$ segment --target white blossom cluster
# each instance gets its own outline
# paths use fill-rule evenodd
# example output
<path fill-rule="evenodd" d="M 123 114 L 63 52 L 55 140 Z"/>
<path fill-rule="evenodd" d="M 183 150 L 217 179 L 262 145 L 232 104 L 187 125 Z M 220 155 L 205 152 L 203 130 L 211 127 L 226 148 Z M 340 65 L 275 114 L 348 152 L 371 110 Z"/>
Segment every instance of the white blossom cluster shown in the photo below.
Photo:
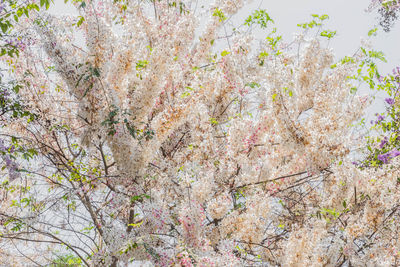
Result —
<path fill-rule="evenodd" d="M 128 1 L 92 0 L 83 8 L 76 4 L 85 20 L 78 27 L 69 19 L 48 19 L 47 25 L 35 25 L 36 43 L 20 57 L 15 75 L 22 77 L 28 72 L 32 74 L 21 94 L 39 114 L 38 121 L 31 124 L 22 121 L 13 126 L 28 143 L 36 142 L 42 160 L 37 162 L 49 188 L 71 193 L 59 196 L 67 206 L 66 221 L 74 214 L 79 218 L 67 227 L 74 229 L 86 220 L 91 227 L 84 232 L 91 245 L 86 245 L 77 237 L 71 248 L 79 247 L 90 252 L 82 258 L 89 264 L 112 266 L 127 264 L 131 261 L 148 261 L 157 266 L 331 266 L 346 262 L 359 266 L 386 266 L 399 263 L 398 206 L 399 201 L 398 182 L 398 161 L 394 160 L 391 166 L 376 170 L 360 170 L 348 161 L 349 152 L 360 144 L 355 143 L 353 123 L 361 117 L 369 99 L 356 96 L 349 91 L 352 85 L 348 77 L 354 74 L 364 55 L 356 54 L 353 61 L 334 66 L 333 51 L 324 47 L 319 39 L 300 35 L 292 45 L 297 48 L 292 50 L 282 45 L 277 48 L 267 42 L 256 48 L 251 45 L 254 37 L 248 31 L 236 30 L 227 41 L 227 46 L 219 52 L 214 43 L 229 26 L 229 20 L 245 3 L 239 0 L 217 0 L 208 10 L 196 13 L 197 1 Z M 74 30 L 84 35 L 85 45 L 80 47 L 74 43 Z M 50 75 L 45 71 L 53 66 L 56 72 Z M 199 29 L 202 20 L 209 20 L 204 28 Z M 34 226 L 42 222 L 36 220 L 28 223 Z M 264 53 L 262 65 L 259 54 L 260 50 Z M 203 32 L 196 37 L 195 30 Z"/>

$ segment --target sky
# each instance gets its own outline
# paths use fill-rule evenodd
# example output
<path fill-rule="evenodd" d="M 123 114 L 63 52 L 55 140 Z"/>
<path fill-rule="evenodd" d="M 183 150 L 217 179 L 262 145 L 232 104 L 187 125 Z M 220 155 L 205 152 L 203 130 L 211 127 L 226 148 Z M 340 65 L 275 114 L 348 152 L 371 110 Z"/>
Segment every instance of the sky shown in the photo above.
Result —
<path fill-rule="evenodd" d="M 378 27 L 378 34 L 370 39 L 373 50 L 381 51 L 386 55 L 387 63 L 378 63 L 379 70 L 382 75 L 391 72 L 393 68 L 400 65 L 400 18 L 391 31 L 386 34 L 379 25 L 378 13 L 376 9 L 371 12 L 366 12 L 371 0 L 281 0 L 277 1 L 265 0 L 260 0 L 253 3 L 266 10 L 274 20 L 276 26 L 286 41 L 291 40 L 294 32 L 298 31 L 297 24 L 311 21 L 311 14 L 325 14 L 329 15 L 329 19 L 326 23 L 326 28 L 337 31 L 337 35 L 331 40 L 330 47 L 332 48 L 337 60 L 347 55 L 351 56 L 360 46 L 362 38 L 367 39 L 369 30 Z M 388 96 L 382 92 L 373 92 L 366 86 L 362 86 L 359 91 L 360 94 L 365 94 L 374 95 L 375 99 L 367 110 L 365 116 L 368 121 L 374 118 L 376 113 L 384 111 L 384 98 Z"/>
<path fill-rule="evenodd" d="M 297 24 L 310 21 L 310 14 L 327 14 L 330 18 L 326 24 L 328 29 L 337 30 L 337 36 L 331 41 L 331 46 L 334 50 L 337 57 L 341 57 L 353 54 L 355 50 L 359 47 L 361 38 L 366 38 L 369 30 L 377 26 L 378 22 L 376 11 L 370 12 L 365 11 L 371 1 L 367 0 L 287 0 L 273 1 L 265 0 L 261 2 L 261 7 L 267 10 L 274 20 L 278 28 L 286 38 L 291 38 L 293 32 L 297 31 Z M 389 33 L 385 33 L 380 29 L 377 36 L 371 40 L 375 50 L 383 51 L 387 55 L 388 63 L 381 66 L 386 72 L 391 70 L 394 65 L 400 65 L 400 21 Z"/>

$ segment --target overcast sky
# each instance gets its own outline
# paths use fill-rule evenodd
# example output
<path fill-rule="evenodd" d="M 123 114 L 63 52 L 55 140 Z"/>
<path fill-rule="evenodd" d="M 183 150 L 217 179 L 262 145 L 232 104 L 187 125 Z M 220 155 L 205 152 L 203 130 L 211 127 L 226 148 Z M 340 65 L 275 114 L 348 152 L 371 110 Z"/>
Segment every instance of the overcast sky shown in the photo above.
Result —
<path fill-rule="evenodd" d="M 310 14 L 327 14 L 330 18 L 327 23 L 327 28 L 337 31 L 337 35 L 332 41 L 331 46 L 338 57 L 353 54 L 359 45 L 361 37 L 366 37 L 369 30 L 375 27 L 378 23 L 377 16 L 377 11 L 369 13 L 364 10 L 369 6 L 370 0 L 288 0 L 273 1 L 265 0 L 261 2 L 262 8 L 266 9 L 274 19 L 278 29 L 282 32 L 285 37 L 291 38 L 292 33 L 296 31 L 297 23 L 310 21 Z M 373 45 L 376 50 L 381 50 L 387 55 L 388 63 L 382 66 L 386 71 L 390 71 L 394 65 L 400 65 L 400 22 L 388 34 L 380 30 L 377 37 L 373 38 Z"/>

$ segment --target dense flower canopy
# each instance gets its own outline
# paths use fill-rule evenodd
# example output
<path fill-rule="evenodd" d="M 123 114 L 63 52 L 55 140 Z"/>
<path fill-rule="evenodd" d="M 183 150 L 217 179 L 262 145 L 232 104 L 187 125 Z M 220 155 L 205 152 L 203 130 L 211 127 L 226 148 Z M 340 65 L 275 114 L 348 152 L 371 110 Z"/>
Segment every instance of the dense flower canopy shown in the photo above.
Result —
<path fill-rule="evenodd" d="M 0 148 L 6 167 L 1 189 L 2 203 L 0 207 L 2 264 L 58 264 L 68 262 L 79 265 L 122 266 L 132 261 L 146 261 L 158 266 L 284 266 L 397 265 L 399 256 L 398 213 L 400 195 L 398 191 L 400 148 L 393 137 L 368 140 L 371 152 L 367 159 L 351 163 L 351 152 L 364 145 L 358 126 L 370 99 L 355 92 L 361 81 L 368 83 L 371 88 L 385 85 L 388 92 L 394 92 L 396 80 L 393 76 L 381 77 L 375 68 L 375 61 L 383 57 L 365 44 L 354 55 L 335 63 L 333 51 L 326 46 L 335 34 L 322 28 L 326 15 L 313 15 L 313 21 L 299 26 L 303 29 L 290 44 L 284 42 L 273 27 L 273 21 L 264 10 L 256 10 L 236 28 L 231 18 L 247 4 L 241 0 L 219 0 L 201 5 L 196 1 L 126 1 L 94 0 L 74 2 L 80 16 L 53 17 L 43 12 L 35 12 L 17 26 L 24 38 L 19 57 L 3 56 L 3 62 L 11 67 L 10 75 L 23 84 L 18 90 L 18 97 L 32 116 L 18 116 L 3 126 Z M 395 122 L 399 104 L 397 94 L 393 93 L 386 101 Z M 251 30 L 259 26 L 267 37 L 260 42 Z M 373 124 L 379 126 L 387 121 L 380 113 Z M 24 160 L 20 155 L 22 150 L 29 151 Z"/>

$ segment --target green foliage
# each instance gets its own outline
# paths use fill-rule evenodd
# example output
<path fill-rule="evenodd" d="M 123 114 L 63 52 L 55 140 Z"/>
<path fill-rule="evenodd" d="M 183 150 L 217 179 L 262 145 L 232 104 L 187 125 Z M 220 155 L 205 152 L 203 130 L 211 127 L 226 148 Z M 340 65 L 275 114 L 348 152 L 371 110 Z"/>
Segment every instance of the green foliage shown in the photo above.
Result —
<path fill-rule="evenodd" d="M 0 37 L 2 41 L 0 52 L 0 56 L 6 55 L 10 57 L 19 56 L 19 43 L 23 43 L 23 37 L 19 35 L 19 33 L 14 31 L 14 25 L 19 22 L 19 18 L 23 16 L 29 17 L 30 12 L 35 11 L 39 11 L 41 7 L 49 8 L 50 4 L 50 0 L 40 0 L 40 8 L 36 3 L 22 2 L 14 0 L 7 0 L 2 2 L 4 7 L 3 12 L 4 13 L 0 18 Z M 2 122 L 7 123 L 10 119 L 27 118 L 28 122 L 35 120 L 36 115 L 30 111 L 28 111 L 24 103 L 20 103 L 18 95 L 20 90 L 23 86 L 23 81 L 12 81 L 5 83 L 1 77 L 0 79 L 0 106 Z M 9 40 L 10 36 L 16 36 L 14 40 Z"/>
<path fill-rule="evenodd" d="M 384 62 L 387 62 L 384 56 L 383 52 L 379 51 L 370 50 L 366 50 L 366 49 L 362 47 L 360 48 L 365 58 L 365 59 L 361 61 L 358 67 L 357 74 L 359 75 L 355 76 L 356 80 L 365 82 L 369 85 L 370 89 L 375 89 L 376 87 L 375 79 L 379 80 L 381 76 L 378 71 L 377 65 L 376 64 L 376 60 Z"/>
<path fill-rule="evenodd" d="M 270 34 L 266 37 L 267 42 L 272 51 L 273 51 L 275 56 L 282 54 L 282 52 L 278 49 L 278 45 L 281 40 L 282 40 L 282 36 L 280 35 L 275 36 L 275 34 L 277 30 L 275 27 Z"/>
<path fill-rule="evenodd" d="M 137 248 L 138 246 L 139 245 L 135 242 L 130 242 L 123 247 L 121 249 L 119 252 L 120 255 L 125 254 L 126 254 L 131 251 Z"/>
<path fill-rule="evenodd" d="M 285 93 L 290 97 L 294 96 L 293 95 L 293 91 L 287 87 L 283 87 L 283 89 L 284 93 Z"/>
<path fill-rule="evenodd" d="M 212 16 L 217 17 L 219 20 L 219 22 L 222 22 L 226 20 L 227 18 L 221 9 L 217 8 L 213 11 L 213 12 Z"/>
<path fill-rule="evenodd" d="M 319 219 L 324 219 L 327 223 L 331 223 L 331 222 L 336 220 L 340 217 L 341 213 L 341 212 L 334 210 L 336 209 L 320 208 L 322 209 L 318 210 L 314 216 L 315 216 Z"/>
<path fill-rule="evenodd" d="M 387 62 L 386 60 L 383 52 L 379 51 L 370 50 L 368 51 L 365 49 L 361 47 L 361 49 L 365 56 L 368 56 L 369 60 L 376 59 L 378 59 L 386 63 Z"/>
<path fill-rule="evenodd" d="M 82 81 L 88 84 L 87 85 L 87 86 L 84 93 L 82 97 L 85 97 L 89 91 L 90 90 L 93 88 L 94 79 L 97 78 L 99 78 L 101 76 L 100 71 L 97 67 L 92 66 L 89 62 L 84 63 L 86 64 L 77 64 L 76 68 L 85 68 L 83 73 L 78 79 L 75 85 L 75 87 L 78 87 Z"/>
<path fill-rule="evenodd" d="M 209 119 L 211 124 L 214 125 L 218 125 L 219 123 L 216 118 L 211 118 Z"/>
<path fill-rule="evenodd" d="M 225 50 L 221 52 L 221 57 L 224 57 L 230 54 L 230 52 L 229 52 Z"/>
<path fill-rule="evenodd" d="M 27 118 L 28 122 L 34 121 L 37 117 L 37 115 L 27 110 L 25 105 L 19 99 L 18 94 L 21 87 L 22 89 L 22 85 L 18 84 L 14 84 L 8 83 L 10 84 L 0 84 L 0 111 L 3 118 L 8 114 L 10 119 Z M 14 92 L 14 94 L 11 94 L 10 89 Z M 0 81 L 1 83 L 1 78 Z"/>
<path fill-rule="evenodd" d="M 333 38 L 336 34 L 336 31 L 333 31 L 325 30 L 321 32 L 320 35 L 320 36 L 325 37 L 329 39 Z"/>
<path fill-rule="evenodd" d="M 269 22 L 274 23 L 273 19 L 271 18 L 267 12 L 263 9 L 259 10 L 255 10 L 245 21 L 245 25 L 250 26 L 254 24 L 256 24 L 260 26 L 263 29 L 267 28 L 267 26 Z"/>
<path fill-rule="evenodd" d="M 390 163 L 391 159 L 400 155 L 400 119 L 400 111 L 398 91 L 400 84 L 400 68 L 393 69 L 393 73 L 383 77 L 379 74 L 375 60 L 387 62 L 382 52 L 361 48 L 362 53 L 366 58 L 360 65 L 358 72 L 362 79 L 366 81 L 370 84 L 370 88 L 384 91 L 389 97 L 385 98 L 386 111 L 382 113 L 375 113 L 375 119 L 370 121 L 370 128 L 371 134 L 366 137 L 366 144 L 364 152 L 365 158 L 360 161 L 355 163 L 360 169 L 369 168 L 380 168 L 384 165 Z M 366 69 L 366 74 L 362 75 L 361 68 Z"/>
<path fill-rule="evenodd" d="M 45 6 L 46 9 L 49 9 L 50 4 L 50 0 L 40 0 L 40 5 L 41 7 Z"/>
<path fill-rule="evenodd" d="M 71 254 L 67 254 L 65 255 L 54 255 L 57 257 L 54 261 L 53 259 L 53 263 L 48 266 L 52 267 L 59 267 L 72 266 L 74 267 L 83 266 L 82 261 L 80 258 Z"/>
<path fill-rule="evenodd" d="M 187 14 L 189 13 L 189 9 L 186 7 L 185 3 L 181 1 L 177 2 L 178 1 L 173 1 L 168 3 L 169 7 L 178 8 L 179 8 L 179 13 L 182 14 Z"/>
<path fill-rule="evenodd" d="M 187 97 L 191 95 L 191 91 L 192 92 L 195 90 L 192 88 L 187 86 L 185 91 L 182 93 L 181 98 L 183 98 Z"/>
<path fill-rule="evenodd" d="M 323 25 L 323 21 L 329 18 L 329 16 L 325 14 L 323 15 L 312 14 L 313 19 L 309 22 L 305 23 L 297 24 L 298 27 L 305 29 L 311 29 L 315 27 L 319 27 Z"/>
<path fill-rule="evenodd" d="M 148 64 L 148 61 L 146 60 L 139 60 L 136 64 L 136 70 L 140 71 L 141 70 L 145 69 Z"/>
<path fill-rule="evenodd" d="M 124 120 L 124 124 L 125 126 L 128 130 L 131 136 L 139 141 L 143 140 L 143 139 L 147 141 L 153 138 L 154 134 L 155 134 L 153 130 L 148 129 L 148 127 L 147 127 L 144 129 L 142 129 L 136 128 L 134 124 L 128 121 L 129 120 L 125 118 Z"/>
<path fill-rule="evenodd" d="M 112 136 L 117 133 L 116 126 L 121 123 L 120 121 L 121 117 L 129 116 L 129 112 L 125 111 L 119 116 L 119 110 L 116 106 L 112 105 L 109 113 L 107 118 L 100 124 L 107 127 L 107 134 Z M 155 134 L 153 130 L 149 129 L 147 125 L 144 129 L 140 129 L 135 126 L 129 119 L 125 117 L 123 120 L 123 124 L 133 138 L 139 141 L 145 140 L 147 141 L 153 138 L 154 134 Z"/>
<path fill-rule="evenodd" d="M 356 73 L 352 76 L 347 77 L 348 80 L 352 80 L 356 81 L 360 84 L 365 83 L 369 85 L 370 89 L 376 89 L 381 90 L 385 88 L 388 89 L 387 87 L 382 87 L 381 85 L 377 85 L 376 81 L 380 79 L 381 77 L 377 67 L 376 61 L 387 62 L 383 52 L 379 51 L 372 50 L 368 50 L 362 47 L 360 49 L 363 55 L 363 59 L 358 63 L 358 67 Z M 350 64 L 356 64 L 356 59 L 353 57 L 346 56 L 337 63 L 330 66 L 332 69 L 337 67 L 341 65 Z M 351 87 L 351 93 L 354 93 L 359 89 L 356 87 Z"/>
<path fill-rule="evenodd" d="M 139 60 L 136 64 L 136 70 L 139 72 L 135 75 L 142 80 L 142 75 L 141 71 L 145 69 L 146 69 L 147 66 L 149 62 L 146 60 Z"/>
<path fill-rule="evenodd" d="M 245 85 L 253 89 L 257 87 L 259 88 L 260 86 L 260 84 L 255 82 L 252 82 L 248 83 Z"/>
<path fill-rule="evenodd" d="M 9 226 L 9 224 L 11 228 L 9 229 L 13 232 L 19 232 L 23 230 L 26 226 L 26 224 L 19 220 L 13 218 L 9 218 L 2 224 L 5 226 Z M 12 205 L 17 206 L 19 205 L 15 203 L 17 201 L 13 200 L 15 201 L 12 201 Z"/>
<path fill-rule="evenodd" d="M 140 195 L 132 196 L 130 199 L 131 203 L 140 202 L 141 202 L 145 199 L 149 199 L 152 198 L 148 195 L 146 194 L 142 194 Z"/>
<path fill-rule="evenodd" d="M 398 0 L 384 0 L 386 1 L 381 1 L 381 3 L 382 7 L 388 10 L 393 6 L 397 5 L 398 4 Z"/>
<path fill-rule="evenodd" d="M 83 16 L 79 16 L 79 20 L 76 22 L 78 23 L 72 24 L 75 25 L 79 28 L 85 20 Z"/>
<path fill-rule="evenodd" d="M 269 56 L 269 53 L 265 51 L 262 51 L 259 55 L 258 57 L 259 61 L 259 65 L 262 66 L 264 65 L 265 59 L 266 58 Z"/>
<path fill-rule="evenodd" d="M 107 127 L 108 129 L 107 135 L 115 135 L 116 133 L 116 129 L 115 127 L 119 122 L 116 117 L 117 117 L 118 113 L 118 109 L 116 106 L 112 105 L 111 110 L 108 115 L 106 119 L 100 124 Z"/>
<path fill-rule="evenodd" d="M 377 34 L 377 32 L 378 28 L 374 28 L 374 29 L 369 30 L 368 35 L 369 37 L 374 36 L 378 35 Z"/>
<path fill-rule="evenodd" d="M 80 3 L 79 8 L 84 8 L 86 7 L 86 3 L 85 0 L 72 0 L 73 3 Z M 70 1 L 68 0 L 64 0 L 64 3 L 68 3 Z M 116 1 L 114 0 L 114 2 L 118 2 Z"/>

